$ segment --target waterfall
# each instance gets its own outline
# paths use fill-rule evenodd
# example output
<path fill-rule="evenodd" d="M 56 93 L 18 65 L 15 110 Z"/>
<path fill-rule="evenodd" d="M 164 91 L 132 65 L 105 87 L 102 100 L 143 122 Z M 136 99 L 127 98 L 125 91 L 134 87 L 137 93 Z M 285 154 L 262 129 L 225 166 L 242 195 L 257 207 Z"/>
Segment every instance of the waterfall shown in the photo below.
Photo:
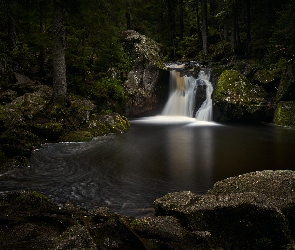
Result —
<path fill-rule="evenodd" d="M 174 65 L 170 67 L 170 88 L 169 97 L 167 102 L 163 110 L 162 115 L 167 116 L 181 116 L 194 117 L 198 120 L 203 121 L 212 121 L 212 101 L 211 96 L 213 89 L 211 82 L 209 81 L 210 75 L 205 73 L 204 71 L 200 71 L 197 79 L 192 76 L 185 75 L 184 69 L 184 65 Z M 206 98 L 204 102 L 194 116 L 196 98 L 196 94 L 198 86 L 206 86 Z"/>

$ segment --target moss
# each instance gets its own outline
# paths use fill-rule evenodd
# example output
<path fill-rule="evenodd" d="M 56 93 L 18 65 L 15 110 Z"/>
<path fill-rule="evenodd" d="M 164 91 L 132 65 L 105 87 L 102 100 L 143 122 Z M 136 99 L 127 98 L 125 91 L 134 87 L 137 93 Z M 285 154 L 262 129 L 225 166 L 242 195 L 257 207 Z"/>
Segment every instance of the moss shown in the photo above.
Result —
<path fill-rule="evenodd" d="M 21 155 L 30 156 L 32 150 L 37 147 L 40 143 L 41 142 L 38 136 L 27 130 L 17 128 L 13 128 L 8 130 L 1 134 L 0 139 L 3 145 L 3 149 L 5 153 L 11 156 L 12 155 Z"/>
<path fill-rule="evenodd" d="M 282 76 L 277 92 L 276 97 L 276 101 L 280 101 L 284 96 L 288 90 L 291 82 L 289 78 L 287 77 Z"/>
<path fill-rule="evenodd" d="M 278 103 L 275 113 L 274 119 L 274 123 L 278 125 L 285 126 L 291 126 L 295 124 L 295 102 L 293 101 L 291 101 L 285 102 L 282 101 Z"/>
<path fill-rule="evenodd" d="M 62 141 L 73 142 L 79 142 L 91 140 L 93 137 L 92 133 L 88 131 L 71 131 L 65 134 L 66 135 L 61 136 L 60 140 Z"/>
<path fill-rule="evenodd" d="M 266 94 L 263 88 L 255 84 L 251 84 L 247 78 L 236 70 L 226 70 L 219 76 L 217 85 L 213 93 L 213 96 L 215 105 L 221 112 L 223 117 L 240 118 L 254 114 L 258 111 L 262 110 L 266 103 Z"/>
<path fill-rule="evenodd" d="M 271 82 L 275 80 L 275 73 L 274 71 L 264 70 L 259 70 L 255 73 L 254 80 L 256 80 L 257 81 L 265 84 Z"/>
<path fill-rule="evenodd" d="M 88 129 L 93 135 L 94 136 L 100 136 L 105 135 L 111 132 L 109 126 L 108 128 L 107 124 L 102 122 L 103 121 L 97 120 L 92 120 L 89 124 Z"/>
<path fill-rule="evenodd" d="M 63 131 L 63 127 L 62 124 L 55 122 L 48 122 L 46 123 L 40 124 L 36 124 L 35 127 L 41 136 L 45 138 L 52 139 L 58 139 L 61 135 Z"/>

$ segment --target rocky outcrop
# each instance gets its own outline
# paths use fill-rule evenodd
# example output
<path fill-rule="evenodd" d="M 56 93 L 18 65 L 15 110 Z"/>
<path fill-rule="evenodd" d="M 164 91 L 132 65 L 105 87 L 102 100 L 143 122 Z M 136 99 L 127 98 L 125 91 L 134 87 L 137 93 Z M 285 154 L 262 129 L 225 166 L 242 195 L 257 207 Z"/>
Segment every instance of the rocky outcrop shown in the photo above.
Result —
<path fill-rule="evenodd" d="M 179 218 L 184 226 L 193 232 L 202 232 L 206 235 L 210 235 L 207 242 L 211 248 L 236 249 L 284 249 L 292 245 L 295 234 L 294 230 L 295 194 L 295 173 L 291 171 L 264 171 L 247 174 L 217 182 L 212 189 L 202 196 L 197 196 L 189 192 L 181 192 L 169 194 L 155 201 L 155 206 L 156 214 L 161 215 L 171 215 Z"/>
<path fill-rule="evenodd" d="M 295 124 L 295 101 L 282 101 L 277 104 L 277 105 L 274 117 L 274 123 L 278 125 L 285 126 L 294 126 Z"/>
<path fill-rule="evenodd" d="M 164 69 L 164 65 L 159 55 L 161 46 L 151 39 L 132 30 L 128 30 L 123 33 L 125 50 L 132 56 L 132 68 L 128 75 L 124 86 L 128 96 L 125 108 L 125 115 L 129 117 L 143 115 L 158 109 L 165 101 L 169 86 L 169 72 Z"/>
<path fill-rule="evenodd" d="M 4 95 L 7 102 L 0 106 L 0 143 L 0 156 L 1 160 L 0 165 L 0 172 L 5 172 L 11 168 L 15 168 L 23 164 L 28 165 L 24 157 L 29 157 L 33 149 L 40 147 L 41 144 L 47 142 L 72 141 L 83 141 L 92 139 L 93 137 L 105 135 L 111 133 L 121 133 L 125 131 L 129 128 L 129 122 L 126 118 L 116 113 L 112 113 L 104 115 L 98 113 L 95 104 L 88 100 L 82 100 L 71 97 L 69 107 L 61 107 L 52 103 L 52 95 L 53 91 L 51 87 L 37 83 L 31 82 L 22 85 L 17 91 L 7 91 L 2 93 L 2 98 Z M 7 97 L 14 97 L 12 101 Z"/>
<path fill-rule="evenodd" d="M 36 192 L 29 192 L 21 191 L 0 196 L 0 248 L 3 249 L 91 249 L 146 249 L 145 245 L 137 235 L 129 228 L 128 224 L 124 222 L 124 218 L 112 213 L 106 208 L 99 208 L 92 212 L 67 204 L 62 209 L 53 203 L 45 196 Z"/>
<path fill-rule="evenodd" d="M 235 70 L 225 70 L 219 77 L 215 88 L 213 94 L 213 101 L 215 108 L 217 112 L 217 119 L 220 121 L 229 121 L 242 119 L 249 120 L 254 119 L 260 116 L 264 113 L 267 106 L 266 91 L 260 86 L 252 83 L 242 74 Z"/>
<path fill-rule="evenodd" d="M 284 68 L 281 70 L 283 71 L 278 88 L 277 94 L 276 95 L 276 99 L 277 103 L 273 122 L 278 125 L 285 126 L 294 126 L 295 124 L 295 88 L 295 70 L 294 65 L 289 63 L 287 63 L 283 64 Z"/>

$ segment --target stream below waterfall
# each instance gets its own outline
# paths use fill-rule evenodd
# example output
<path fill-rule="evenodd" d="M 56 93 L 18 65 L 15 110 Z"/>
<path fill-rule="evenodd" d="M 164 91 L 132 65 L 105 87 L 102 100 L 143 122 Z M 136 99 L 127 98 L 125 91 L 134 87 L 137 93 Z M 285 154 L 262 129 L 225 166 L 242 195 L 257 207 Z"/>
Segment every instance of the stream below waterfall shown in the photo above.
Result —
<path fill-rule="evenodd" d="M 46 144 L 40 149 L 33 152 L 31 160 L 31 166 L 21 171 L 0 176 L 0 192 L 19 190 L 34 190 L 44 193 L 54 201 L 61 205 L 68 202 L 91 209 L 98 206 L 108 206 L 112 211 L 131 216 L 143 216 L 152 213 L 153 200 L 170 192 L 189 190 L 197 194 L 203 194 L 213 186 L 214 182 L 229 177 L 253 171 L 264 170 L 288 169 L 295 170 L 295 130 L 269 125 L 238 125 L 218 124 L 210 122 L 199 122 L 192 118 L 180 117 L 176 118 L 159 116 L 131 120 L 131 128 L 124 134 L 104 136 L 82 143 L 68 143 Z"/>

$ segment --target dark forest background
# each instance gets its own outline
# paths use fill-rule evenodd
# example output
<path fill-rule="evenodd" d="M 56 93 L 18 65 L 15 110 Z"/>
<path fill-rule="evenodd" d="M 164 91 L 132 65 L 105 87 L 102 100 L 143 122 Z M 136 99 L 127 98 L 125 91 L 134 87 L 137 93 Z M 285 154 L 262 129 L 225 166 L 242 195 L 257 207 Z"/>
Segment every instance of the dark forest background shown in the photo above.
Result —
<path fill-rule="evenodd" d="M 119 69 L 124 79 L 124 72 L 128 72 L 131 66 L 131 57 L 122 47 L 122 32 L 126 30 L 134 30 L 153 39 L 161 45 L 161 54 L 164 61 L 180 61 L 195 60 L 209 62 L 226 63 L 232 59 L 251 60 L 262 68 L 274 68 L 285 63 L 293 63 L 295 50 L 294 16 L 295 2 L 291 0 L 226 0 L 222 1 L 212 0 L 107 0 L 13 0 L 1 0 L 0 5 L 0 81 L 1 91 L 7 89 L 15 82 L 14 77 L 15 71 L 48 84 L 54 83 L 54 69 L 53 64 L 61 68 L 63 64 L 54 63 L 54 55 L 64 52 L 58 49 L 56 43 L 60 42 L 60 49 L 64 48 L 66 72 L 61 73 L 67 76 L 66 81 L 68 92 L 85 97 L 91 97 L 93 88 L 100 90 L 110 85 L 104 80 L 111 68 Z M 116 89 L 116 93 L 120 93 L 120 89 Z"/>

